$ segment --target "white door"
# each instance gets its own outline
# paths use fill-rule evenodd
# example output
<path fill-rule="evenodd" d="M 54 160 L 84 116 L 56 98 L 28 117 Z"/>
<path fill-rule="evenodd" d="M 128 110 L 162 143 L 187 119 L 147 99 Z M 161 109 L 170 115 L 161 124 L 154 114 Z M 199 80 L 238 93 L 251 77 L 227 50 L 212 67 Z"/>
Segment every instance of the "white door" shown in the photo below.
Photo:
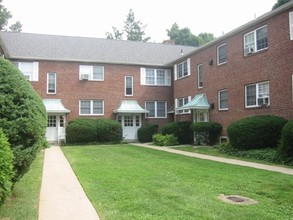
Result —
<path fill-rule="evenodd" d="M 138 139 L 137 136 L 137 131 L 141 126 L 141 114 L 123 114 L 118 116 L 118 121 L 120 121 L 122 125 L 123 132 L 123 136 L 124 140 L 129 141 L 135 141 Z"/>
<path fill-rule="evenodd" d="M 60 140 L 65 141 L 65 115 L 48 115 L 48 120 L 46 132 L 46 138 L 48 142 L 60 143 L 59 142 Z"/>

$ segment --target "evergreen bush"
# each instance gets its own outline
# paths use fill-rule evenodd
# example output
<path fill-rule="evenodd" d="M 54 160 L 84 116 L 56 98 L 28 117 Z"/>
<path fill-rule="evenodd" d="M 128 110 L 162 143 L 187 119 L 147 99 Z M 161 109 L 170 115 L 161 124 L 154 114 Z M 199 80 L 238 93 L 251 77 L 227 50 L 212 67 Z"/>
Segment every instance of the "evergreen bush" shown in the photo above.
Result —
<path fill-rule="evenodd" d="M 4 133 L 7 137 L 11 146 L 11 148 L 14 154 L 14 163 L 15 175 L 13 180 L 14 182 L 20 179 L 29 168 L 30 165 L 35 157 L 38 150 L 46 144 L 45 136 L 47 123 L 47 114 L 43 102 L 31 85 L 23 75 L 12 63 L 0 57 L 0 127 L 2 127 Z"/>
<path fill-rule="evenodd" d="M 281 133 L 281 138 L 280 143 L 279 143 L 277 152 L 280 159 L 286 163 L 291 162 L 293 162 L 293 120 L 291 120 L 282 128 Z"/>
<path fill-rule="evenodd" d="M 161 132 L 164 135 L 168 134 L 172 134 L 176 137 L 178 138 L 179 145 L 180 144 L 192 144 L 193 142 L 193 130 L 192 132 L 190 125 L 191 127 L 192 122 L 188 121 L 181 121 L 177 122 L 173 122 L 169 123 L 162 127 Z"/>
<path fill-rule="evenodd" d="M 281 134 L 281 130 L 287 121 L 281 117 L 269 115 L 263 115 L 259 116 L 254 116 L 238 120 L 228 126 L 227 131 L 230 143 L 234 148 L 242 150 L 254 149 L 267 148 L 276 148 Z"/>
<path fill-rule="evenodd" d="M 220 135 L 222 130 L 222 126 L 218 123 L 214 122 L 196 122 L 198 123 L 194 123 L 191 125 L 191 129 L 194 133 L 196 142 L 195 144 L 202 144 L 213 145 L 218 142 L 218 139 Z"/>
<path fill-rule="evenodd" d="M 0 205 L 2 204 L 7 196 L 10 195 L 12 187 L 12 179 L 14 175 L 13 168 L 13 153 L 11 149 L 10 150 L 10 145 L 7 138 L 3 132 L 2 133 L 2 129 L 0 129 Z"/>
<path fill-rule="evenodd" d="M 160 134 L 157 134 L 153 135 L 153 144 L 157 146 L 171 146 L 178 145 L 178 138 L 176 137 L 172 134 L 168 134 L 164 135 Z"/>
<path fill-rule="evenodd" d="M 98 119 L 97 122 L 97 131 L 96 129 L 97 135 L 97 141 L 100 142 L 120 142 L 122 139 L 122 127 L 120 123 L 119 122 L 112 119 Z"/>
<path fill-rule="evenodd" d="M 141 126 L 138 130 L 138 141 L 142 143 L 151 142 L 152 142 L 152 139 L 153 135 L 157 133 L 158 131 L 158 125 L 152 124 L 148 124 Z"/>

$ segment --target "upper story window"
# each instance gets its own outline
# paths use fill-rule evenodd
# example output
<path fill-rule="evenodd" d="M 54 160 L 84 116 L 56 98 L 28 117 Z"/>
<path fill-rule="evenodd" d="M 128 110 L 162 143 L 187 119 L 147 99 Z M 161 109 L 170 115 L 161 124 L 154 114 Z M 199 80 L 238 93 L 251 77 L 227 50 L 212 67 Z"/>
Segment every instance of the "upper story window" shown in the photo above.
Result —
<path fill-rule="evenodd" d="M 15 66 L 21 71 L 26 78 L 27 80 L 32 81 L 38 81 L 39 79 L 39 66 L 38 62 L 14 62 Z"/>
<path fill-rule="evenodd" d="M 175 65 L 174 68 L 174 79 L 176 80 L 190 75 L 191 74 L 190 65 L 190 58 L 180 63 Z"/>
<path fill-rule="evenodd" d="M 147 101 L 145 104 L 145 108 L 150 112 L 147 115 L 148 118 L 166 118 L 167 116 L 167 105 L 165 101 Z"/>
<path fill-rule="evenodd" d="M 187 96 L 189 97 L 180 98 L 175 100 L 175 108 L 177 108 L 181 107 L 186 104 L 191 100 L 191 96 Z M 177 109 L 176 114 L 179 114 L 190 113 L 190 110 L 178 110 Z"/>
<path fill-rule="evenodd" d="M 203 86 L 203 68 L 202 64 L 200 64 L 196 67 L 199 67 L 196 69 L 198 69 L 197 73 L 198 77 L 198 88 L 202 88 Z"/>
<path fill-rule="evenodd" d="M 143 85 L 147 85 L 166 86 L 170 86 L 171 84 L 171 71 L 166 69 L 157 69 L 145 68 L 141 68 L 141 84 Z"/>
<path fill-rule="evenodd" d="M 47 73 L 47 93 L 50 94 L 56 94 L 56 73 Z"/>
<path fill-rule="evenodd" d="M 80 100 L 79 107 L 79 114 L 82 115 L 104 115 L 104 101 L 102 100 Z"/>
<path fill-rule="evenodd" d="M 251 32 L 244 35 L 244 55 L 246 55 L 268 48 L 268 39 L 267 26 L 263 26 L 263 27 L 257 29 Z"/>
<path fill-rule="evenodd" d="M 293 40 L 293 11 L 289 13 L 289 22 L 290 36 L 290 40 Z"/>
<path fill-rule="evenodd" d="M 102 66 L 96 66 L 84 65 L 80 65 L 79 68 L 79 74 L 80 80 L 85 80 L 100 81 L 104 81 L 104 67 Z"/>
<path fill-rule="evenodd" d="M 245 86 L 245 99 L 246 107 L 255 107 L 259 106 L 268 105 L 270 104 L 269 86 L 269 82 L 260 82 L 262 83 L 258 83 Z"/>
<path fill-rule="evenodd" d="M 217 59 L 218 65 L 224 64 L 227 63 L 227 44 L 225 44 L 227 43 L 223 44 L 217 47 Z"/>
<path fill-rule="evenodd" d="M 218 102 L 219 110 L 228 110 L 228 90 L 222 90 L 218 92 Z"/>
<path fill-rule="evenodd" d="M 133 96 L 133 76 L 125 76 L 125 96 Z"/>

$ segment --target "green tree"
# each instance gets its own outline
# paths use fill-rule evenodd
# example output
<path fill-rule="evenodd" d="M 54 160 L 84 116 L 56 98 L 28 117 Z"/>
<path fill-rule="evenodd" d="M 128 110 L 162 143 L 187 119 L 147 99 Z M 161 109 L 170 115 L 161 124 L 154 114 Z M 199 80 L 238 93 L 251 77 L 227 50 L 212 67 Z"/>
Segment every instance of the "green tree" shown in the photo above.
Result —
<path fill-rule="evenodd" d="M 167 28 L 167 35 L 171 38 L 169 39 L 175 40 L 175 43 L 179 45 L 198 46 L 200 46 L 214 39 L 215 39 L 214 35 L 210 33 L 201 33 L 197 36 L 193 34 L 192 33 L 188 27 L 187 27 L 180 29 L 178 24 L 176 23 L 174 23 L 169 31 Z"/>
<path fill-rule="evenodd" d="M 114 27 L 112 27 L 113 33 L 108 32 L 106 33 L 106 37 L 109 39 L 117 39 L 121 40 L 123 37 L 124 32 L 126 35 L 126 39 L 132 41 L 142 41 L 146 42 L 150 40 L 150 37 L 145 37 L 144 39 L 146 25 L 143 25 L 140 20 L 135 20 L 134 12 L 130 9 L 126 19 L 126 21 L 124 21 L 124 28 L 121 32 L 118 28 Z"/>
<path fill-rule="evenodd" d="M 22 24 L 18 21 L 14 24 L 13 24 L 8 28 L 10 29 L 7 30 L 7 26 L 10 18 L 12 18 L 11 12 L 7 10 L 7 8 L 6 7 L 2 5 L 2 0 L 0 0 L 0 30 L 2 31 L 9 31 L 16 32 L 20 32 L 22 27 Z"/>
<path fill-rule="evenodd" d="M 291 0 L 277 0 L 277 2 L 273 5 L 272 10 L 273 10 L 289 2 Z"/>

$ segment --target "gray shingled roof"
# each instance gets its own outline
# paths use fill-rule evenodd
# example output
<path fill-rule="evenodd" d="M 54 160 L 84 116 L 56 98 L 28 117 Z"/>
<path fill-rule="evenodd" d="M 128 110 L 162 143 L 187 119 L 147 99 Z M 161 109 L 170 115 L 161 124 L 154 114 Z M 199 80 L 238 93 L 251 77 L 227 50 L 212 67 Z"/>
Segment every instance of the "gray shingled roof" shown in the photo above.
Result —
<path fill-rule="evenodd" d="M 163 66 L 176 59 L 181 57 L 181 49 L 184 53 L 188 53 L 196 49 L 195 47 L 175 45 L 139 42 L 93 38 L 82 37 L 62 36 L 25 33 L 0 32 L 0 44 L 4 51 L 4 55 L 9 59 L 20 59 L 43 60 L 73 61 L 84 62 L 114 63 L 121 64 L 146 65 Z"/>

